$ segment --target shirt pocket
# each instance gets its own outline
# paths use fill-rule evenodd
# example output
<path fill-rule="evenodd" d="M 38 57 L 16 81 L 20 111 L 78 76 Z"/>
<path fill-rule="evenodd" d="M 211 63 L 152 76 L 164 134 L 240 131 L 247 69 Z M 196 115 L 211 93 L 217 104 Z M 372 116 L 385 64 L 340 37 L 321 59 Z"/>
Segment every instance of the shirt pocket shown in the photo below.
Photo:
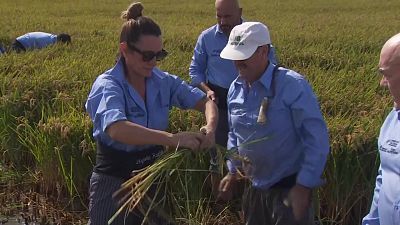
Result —
<path fill-rule="evenodd" d="M 213 49 L 209 55 L 210 59 L 213 59 L 211 60 L 216 61 L 221 60 L 220 55 L 220 54 L 222 51 L 222 49 Z"/>
<path fill-rule="evenodd" d="M 240 126 L 246 126 L 251 124 L 250 118 L 251 118 L 250 114 L 248 113 L 246 109 L 238 107 L 236 108 L 237 107 L 233 108 L 230 111 L 231 120 L 233 127 Z"/>
<path fill-rule="evenodd" d="M 280 105 L 271 104 L 264 113 L 264 114 L 266 118 L 266 122 L 263 124 L 259 124 L 259 126 L 261 126 L 267 129 L 272 128 L 273 128 L 273 130 L 277 132 L 284 131 L 290 128 L 292 123 L 291 122 L 292 118 L 291 117 L 291 113 L 289 108 L 284 106 Z"/>
<path fill-rule="evenodd" d="M 221 59 L 220 54 L 222 50 L 223 49 L 216 49 L 212 50 L 210 54 L 207 56 L 209 57 L 208 60 L 209 67 L 218 68 L 222 67 L 221 66 Z"/>
<path fill-rule="evenodd" d="M 146 126 L 147 119 L 146 118 L 146 114 L 140 107 L 135 104 L 131 104 L 133 105 L 128 106 L 126 112 L 126 114 L 128 121 L 144 126 Z"/>

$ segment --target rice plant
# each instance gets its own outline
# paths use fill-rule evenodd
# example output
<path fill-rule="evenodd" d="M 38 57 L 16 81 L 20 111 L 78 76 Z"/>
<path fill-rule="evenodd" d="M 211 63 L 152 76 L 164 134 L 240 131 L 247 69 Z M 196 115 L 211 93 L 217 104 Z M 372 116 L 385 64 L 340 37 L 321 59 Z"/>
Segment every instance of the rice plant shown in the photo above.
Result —
<path fill-rule="evenodd" d="M 0 5 L 0 42 L 8 48 L 16 36 L 33 31 L 41 31 L 57 33 L 66 32 L 72 34 L 72 44 L 68 46 L 54 46 L 21 54 L 12 53 L 0 56 L 0 161 L 7 170 L 22 171 L 9 174 L 24 174 L 26 180 L 35 180 L 50 193 L 66 197 L 69 202 L 78 199 L 86 204 L 87 188 L 87 178 L 94 163 L 95 145 L 91 137 L 91 125 L 83 106 L 93 80 L 100 74 L 113 66 L 118 50 L 118 38 L 122 23 L 118 16 L 130 2 L 119 0 L 56 1 L 52 0 L 31 1 L 23 0 L 1 0 Z M 370 0 L 297 0 L 279 1 L 241 0 L 244 19 L 248 21 L 260 21 L 268 25 L 281 64 L 304 74 L 314 89 L 319 101 L 330 132 L 331 152 L 324 175 L 327 183 L 317 190 L 318 217 L 323 224 L 359 224 L 362 217 L 367 213 L 371 200 L 377 164 L 376 137 L 385 116 L 392 106 L 388 92 L 379 88 L 376 70 L 380 49 L 386 39 L 399 31 L 398 16 L 399 0 L 388 0 L 383 2 Z M 144 14 L 155 19 L 162 29 L 164 46 L 171 54 L 157 66 L 188 81 L 188 68 L 196 40 L 200 32 L 216 22 L 213 1 L 177 0 L 142 0 L 145 7 Z M 207 175 L 207 154 L 190 157 L 191 153 L 184 152 L 191 160 L 183 160 L 171 174 L 165 172 L 169 182 L 174 182 L 182 187 L 162 190 L 173 194 L 165 202 L 176 208 L 174 218 L 183 224 L 187 223 L 200 224 L 211 220 L 207 204 L 210 193 L 205 182 Z M 204 118 L 197 112 L 183 111 L 172 109 L 170 116 L 169 131 L 198 130 L 204 122 Z M 41 174 L 47 174 L 47 178 L 39 179 Z M 2 176 L 14 183 L 9 176 Z M 192 188 L 198 188 L 194 194 Z M 199 196 L 190 197 L 191 193 Z"/>

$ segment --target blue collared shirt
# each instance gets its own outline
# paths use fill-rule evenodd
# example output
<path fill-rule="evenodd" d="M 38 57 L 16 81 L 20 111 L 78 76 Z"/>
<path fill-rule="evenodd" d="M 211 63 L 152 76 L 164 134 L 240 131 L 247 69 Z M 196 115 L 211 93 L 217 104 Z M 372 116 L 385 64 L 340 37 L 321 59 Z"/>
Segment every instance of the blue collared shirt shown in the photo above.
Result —
<path fill-rule="evenodd" d="M 206 96 L 200 89 L 192 87 L 176 76 L 162 71 L 157 68 L 153 69 L 151 77 L 146 79 L 146 103 L 140 96 L 138 92 L 129 84 L 124 75 L 123 65 L 120 59 L 114 67 L 98 77 L 94 83 L 86 103 L 86 109 L 93 122 L 93 137 L 103 143 L 116 149 L 127 151 L 137 151 L 149 146 L 140 146 L 128 145 L 112 140 L 110 136 L 105 132 L 107 127 L 116 121 L 127 120 L 142 126 L 153 129 L 162 130 L 166 130 L 168 126 L 169 112 L 172 106 L 178 107 L 184 109 L 193 108 L 199 100 Z"/>
<path fill-rule="evenodd" d="M 57 42 L 57 35 L 52 34 L 43 32 L 31 32 L 18 37 L 15 39 L 18 41 L 26 48 L 24 49 L 40 49 Z"/>
<path fill-rule="evenodd" d="M 189 74 L 191 78 L 191 84 L 196 86 L 203 82 L 209 82 L 215 85 L 228 89 L 233 80 L 237 77 L 238 73 L 233 61 L 221 58 L 220 55 L 221 52 L 228 42 L 228 38 L 221 30 L 218 25 L 214 25 L 201 33 L 197 41 L 191 63 L 189 69 Z M 275 48 L 271 45 L 268 57 L 273 64 L 277 64 L 277 60 L 275 54 Z"/>
<path fill-rule="evenodd" d="M 230 129 L 228 143 L 228 149 L 238 151 L 240 155 L 248 158 L 252 164 L 241 163 L 234 160 L 228 160 L 228 167 L 231 173 L 235 173 L 237 167 L 242 166 L 246 174 L 251 180 L 254 187 L 267 189 L 284 177 L 297 173 L 297 183 L 311 188 L 318 186 L 323 183 L 320 177 L 324 168 L 329 150 L 329 140 L 327 128 L 320 110 L 317 99 L 307 81 L 299 73 L 280 67 L 276 69 L 274 82 L 272 82 L 272 75 L 275 65 L 270 64 L 260 79 L 256 81 L 249 87 L 243 79 L 239 77 L 232 83 L 228 93 L 228 117 Z M 257 123 L 261 103 L 263 98 L 268 98 L 269 103 L 265 113 L 267 120 L 265 124 Z M 242 145 L 252 141 L 256 142 L 252 144 Z"/>
<path fill-rule="evenodd" d="M 376 184 L 373 199 L 369 213 L 363 218 L 362 223 L 364 225 L 400 225 L 400 122 L 398 117 L 399 112 L 393 109 L 387 117 L 381 128 L 378 140 L 378 146 L 381 162 L 376 180 Z"/>

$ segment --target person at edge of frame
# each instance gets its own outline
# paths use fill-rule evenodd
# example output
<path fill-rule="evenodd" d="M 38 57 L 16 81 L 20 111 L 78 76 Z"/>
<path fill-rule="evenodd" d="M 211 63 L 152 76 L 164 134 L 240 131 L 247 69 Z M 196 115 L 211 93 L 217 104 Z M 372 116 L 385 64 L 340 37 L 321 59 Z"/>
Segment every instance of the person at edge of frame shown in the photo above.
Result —
<path fill-rule="evenodd" d="M 372 202 L 369 213 L 362 219 L 362 225 L 400 225 L 400 134 L 400 32 L 390 38 L 383 46 L 380 55 L 378 70 L 382 77 L 380 81 L 380 85 L 388 88 L 394 102 L 394 106 L 386 118 L 380 129 L 378 141 L 378 148 L 380 159 L 380 165 L 378 171 Z"/>

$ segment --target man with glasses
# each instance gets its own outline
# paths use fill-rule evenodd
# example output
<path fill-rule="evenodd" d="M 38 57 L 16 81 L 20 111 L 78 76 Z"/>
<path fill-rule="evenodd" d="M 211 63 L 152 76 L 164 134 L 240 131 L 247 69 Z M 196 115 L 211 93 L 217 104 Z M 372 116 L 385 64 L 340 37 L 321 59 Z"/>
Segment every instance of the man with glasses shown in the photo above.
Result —
<path fill-rule="evenodd" d="M 227 143 L 228 135 L 228 126 L 227 113 L 226 98 L 229 86 L 236 77 L 238 73 L 232 61 L 220 58 L 220 53 L 227 43 L 230 32 L 234 26 L 242 23 L 242 9 L 239 4 L 239 0 L 216 0 L 215 5 L 217 24 L 203 31 L 198 38 L 192 59 L 189 69 L 189 74 L 191 78 L 191 84 L 198 87 L 206 94 L 208 98 L 216 102 L 218 109 L 219 120 L 216 132 L 216 143 L 225 148 Z M 218 156 L 214 147 L 210 152 L 212 157 L 210 169 L 211 170 L 212 186 L 213 192 L 216 197 L 220 178 L 216 160 Z M 274 49 L 272 45 L 268 57 L 271 62 L 276 64 L 277 62 Z"/>
<path fill-rule="evenodd" d="M 380 130 L 378 142 L 378 148 L 381 162 L 376 179 L 376 183 L 370 212 L 362 219 L 362 225 L 400 225 L 400 33 L 390 38 L 384 45 L 381 51 L 378 69 L 382 77 L 379 85 L 387 87 L 394 100 L 394 106 L 392 110 L 386 118 Z"/>
<path fill-rule="evenodd" d="M 231 158 L 226 162 L 230 172 L 222 179 L 220 187 L 221 195 L 229 195 L 232 187 L 242 174 L 252 182 L 243 195 L 243 208 L 246 225 L 309 225 L 314 224 L 311 203 L 312 190 L 322 184 L 321 176 L 324 168 L 329 150 L 329 144 L 327 128 L 321 113 L 317 99 L 308 83 L 303 76 L 291 70 L 272 64 L 267 58 L 270 48 L 271 41 L 268 29 L 264 24 L 256 22 L 245 22 L 233 28 L 230 34 L 228 43 L 219 56 L 225 59 L 232 60 L 239 72 L 239 76 L 232 82 L 228 94 L 228 110 L 229 132 L 228 147 L 230 151 L 238 152 L 241 157 Z"/>

